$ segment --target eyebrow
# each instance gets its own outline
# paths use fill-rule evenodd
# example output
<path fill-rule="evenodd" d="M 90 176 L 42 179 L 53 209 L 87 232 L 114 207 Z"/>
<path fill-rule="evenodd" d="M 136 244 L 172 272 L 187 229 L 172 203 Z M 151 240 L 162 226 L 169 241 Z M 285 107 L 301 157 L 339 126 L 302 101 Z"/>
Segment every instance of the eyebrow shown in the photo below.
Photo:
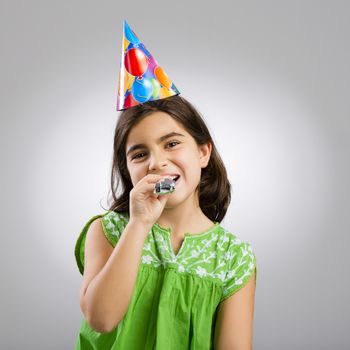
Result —
<path fill-rule="evenodd" d="M 169 133 L 160 137 L 157 141 L 157 145 L 158 144 L 167 139 L 174 136 L 180 136 L 184 137 L 186 136 L 176 132 L 170 132 L 172 133 Z M 126 156 L 127 156 L 132 152 L 138 149 L 141 149 L 146 147 L 146 145 L 144 144 L 136 144 L 132 146 L 131 146 L 127 152 Z"/>

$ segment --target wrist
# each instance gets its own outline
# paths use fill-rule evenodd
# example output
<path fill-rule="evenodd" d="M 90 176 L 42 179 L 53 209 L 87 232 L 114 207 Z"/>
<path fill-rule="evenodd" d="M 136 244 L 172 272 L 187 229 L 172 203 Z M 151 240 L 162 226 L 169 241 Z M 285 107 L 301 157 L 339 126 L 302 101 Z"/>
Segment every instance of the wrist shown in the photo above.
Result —
<path fill-rule="evenodd" d="M 129 223 L 128 221 L 128 226 L 131 226 L 135 232 L 144 232 L 148 234 L 148 233 L 151 229 L 153 225 L 153 223 L 147 222 L 137 219 L 130 218 Z"/>

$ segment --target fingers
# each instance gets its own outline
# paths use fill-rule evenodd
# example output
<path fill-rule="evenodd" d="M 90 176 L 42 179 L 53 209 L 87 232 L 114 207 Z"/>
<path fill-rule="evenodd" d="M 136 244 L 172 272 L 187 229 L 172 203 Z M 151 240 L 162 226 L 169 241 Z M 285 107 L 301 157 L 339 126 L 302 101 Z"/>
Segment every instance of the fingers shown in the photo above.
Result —
<path fill-rule="evenodd" d="M 145 183 L 155 183 L 161 179 L 162 177 L 160 175 L 152 174 L 148 174 L 139 180 L 135 186 L 138 185 Z"/>
<path fill-rule="evenodd" d="M 167 178 L 171 178 L 171 176 L 165 175 L 167 176 L 155 174 L 148 174 L 141 179 L 134 188 L 133 190 L 139 192 L 139 193 L 148 194 L 155 197 L 159 197 L 157 196 L 159 195 L 154 193 L 155 185 L 158 182 L 163 179 Z"/>
<path fill-rule="evenodd" d="M 158 195 L 153 192 L 155 188 L 155 182 L 153 183 L 148 183 L 143 186 L 143 187 L 145 191 L 145 192 L 149 192 L 151 194 L 155 196 L 156 196 Z"/>
<path fill-rule="evenodd" d="M 133 192 L 136 192 L 146 194 L 154 195 L 153 190 L 154 192 L 155 185 L 162 177 L 158 175 L 147 175 L 139 181 L 135 187 L 133 188 Z"/>
<path fill-rule="evenodd" d="M 153 183 L 153 184 L 164 178 L 171 177 L 169 176 L 163 176 L 155 174 L 150 174 L 146 175 L 143 179 L 148 183 Z"/>

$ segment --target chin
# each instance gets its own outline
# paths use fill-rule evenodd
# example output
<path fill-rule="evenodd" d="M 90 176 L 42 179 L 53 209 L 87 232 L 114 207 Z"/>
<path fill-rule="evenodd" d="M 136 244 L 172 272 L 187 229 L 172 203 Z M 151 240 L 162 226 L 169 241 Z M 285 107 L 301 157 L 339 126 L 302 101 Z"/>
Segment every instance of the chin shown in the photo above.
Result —
<path fill-rule="evenodd" d="M 170 195 L 171 196 L 167 201 L 165 205 L 164 209 L 169 209 L 179 205 L 185 202 L 185 201 L 192 200 L 192 196 L 191 194 L 187 196 L 181 195 L 175 191 L 175 192 Z"/>

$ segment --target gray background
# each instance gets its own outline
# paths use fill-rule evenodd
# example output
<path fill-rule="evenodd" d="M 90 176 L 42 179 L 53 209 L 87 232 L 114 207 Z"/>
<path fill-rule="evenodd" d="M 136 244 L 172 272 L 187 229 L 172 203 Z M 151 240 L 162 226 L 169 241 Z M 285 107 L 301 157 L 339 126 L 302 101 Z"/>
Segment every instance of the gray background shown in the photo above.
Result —
<path fill-rule="evenodd" d="M 125 18 L 138 36 L 180 90 L 202 113 L 226 165 L 233 188 L 232 204 L 222 224 L 244 240 L 250 242 L 257 256 L 258 272 L 254 325 L 254 349 L 270 350 L 309 349 L 349 349 L 349 281 L 347 272 L 349 252 L 349 84 L 349 30 L 349 1 L 241 1 L 185 2 L 47 1 L 2 1 L 0 26 L 1 46 L 1 224 L 1 274 L 0 349 L 73 349 L 82 317 L 78 297 L 81 281 L 74 257 L 74 244 L 81 229 L 89 218 L 104 211 L 109 184 L 114 126 L 118 115 L 115 109 L 121 50 L 122 22 Z"/>

